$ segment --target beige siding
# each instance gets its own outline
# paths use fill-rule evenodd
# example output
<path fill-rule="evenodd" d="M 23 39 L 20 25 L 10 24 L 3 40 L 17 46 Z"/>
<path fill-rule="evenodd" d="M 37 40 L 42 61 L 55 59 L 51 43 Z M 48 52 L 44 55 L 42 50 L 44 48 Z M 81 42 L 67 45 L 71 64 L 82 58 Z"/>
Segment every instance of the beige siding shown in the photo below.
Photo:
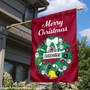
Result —
<path fill-rule="evenodd" d="M 2 82 L 3 69 L 4 61 L 5 49 L 5 47 L 6 37 L 0 33 L 0 90 L 1 90 Z"/>
<path fill-rule="evenodd" d="M 5 0 L 3 0 L 7 2 L 4 2 L 0 1 L 0 11 L 7 15 L 8 16 L 9 16 L 14 19 L 20 22 L 22 22 L 22 20 L 24 12 L 25 6 L 21 5 L 22 4 L 18 5 L 20 4 L 18 3 L 11 2 L 13 3 L 12 7 L 10 4 L 7 3 L 12 3 L 10 2 L 14 0 Z M 15 0 L 15 1 L 16 1 L 17 0 Z"/>
<path fill-rule="evenodd" d="M 11 22 L 10 22 L 6 19 L 4 17 L 0 16 L 0 25 L 6 26 L 11 24 Z"/>
<path fill-rule="evenodd" d="M 19 0 L 3 0 L 3 2 L 17 10 L 22 13 L 24 13 L 24 5 L 19 2 L 17 1 Z"/>
<path fill-rule="evenodd" d="M 10 42 L 7 41 L 6 46 L 6 51 L 5 58 L 9 60 L 14 60 L 12 61 L 19 62 L 25 64 L 30 65 L 30 60 L 31 50 L 29 47 L 28 49 L 24 47 L 23 48 L 21 44 L 20 47 L 17 43 L 17 45 L 13 42 L 12 44 L 10 40 Z"/>

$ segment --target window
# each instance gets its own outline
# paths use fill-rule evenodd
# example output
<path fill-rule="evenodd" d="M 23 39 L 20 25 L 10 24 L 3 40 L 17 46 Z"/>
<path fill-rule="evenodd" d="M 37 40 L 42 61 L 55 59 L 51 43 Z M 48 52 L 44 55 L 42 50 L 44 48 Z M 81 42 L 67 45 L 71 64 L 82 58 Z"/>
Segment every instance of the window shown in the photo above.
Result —
<path fill-rule="evenodd" d="M 22 65 L 18 64 L 16 68 L 16 80 L 14 81 L 20 82 L 21 81 L 25 81 L 27 78 L 26 72 L 27 74 L 26 70 L 27 72 L 27 67 Z"/>
<path fill-rule="evenodd" d="M 4 71 L 9 73 L 12 77 L 14 81 L 18 82 L 23 81 L 27 81 L 28 84 L 30 81 L 30 76 L 29 72 L 30 74 L 29 70 L 30 70 L 28 65 L 23 64 L 15 62 L 9 60 L 5 60 L 4 65 Z M 28 75 L 29 75 L 29 76 L 28 77 Z"/>
<path fill-rule="evenodd" d="M 34 10 L 35 9 L 31 8 L 26 7 L 25 10 L 23 21 L 25 21 L 32 20 L 34 15 Z M 31 24 L 29 23 L 24 24 L 26 27 L 31 28 Z"/>
<path fill-rule="evenodd" d="M 7 72 L 12 76 L 13 76 L 13 71 L 14 65 L 11 63 L 5 62 L 4 65 L 4 71 Z"/>
<path fill-rule="evenodd" d="M 30 67 L 28 70 L 28 78 L 27 82 L 30 83 L 31 82 L 30 79 Z"/>

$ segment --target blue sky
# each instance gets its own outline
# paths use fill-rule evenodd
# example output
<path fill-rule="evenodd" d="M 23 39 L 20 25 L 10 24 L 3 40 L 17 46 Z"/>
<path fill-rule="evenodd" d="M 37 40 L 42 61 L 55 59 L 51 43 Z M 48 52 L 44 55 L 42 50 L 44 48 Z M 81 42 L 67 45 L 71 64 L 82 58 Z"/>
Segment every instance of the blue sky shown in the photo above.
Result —
<path fill-rule="evenodd" d="M 80 41 L 86 32 L 89 33 L 88 34 L 87 38 L 88 36 L 88 43 L 90 46 L 90 0 L 83 0 L 83 1 L 86 5 L 86 9 L 84 8 L 83 10 L 79 11 L 77 11 L 77 37 Z M 87 32 L 87 31 L 88 31 L 89 32 Z M 81 33 L 81 34 L 80 35 L 80 33 Z"/>
<path fill-rule="evenodd" d="M 47 10 L 46 11 L 39 14 L 39 17 L 47 15 L 58 12 L 67 10 L 75 8 L 83 7 L 83 10 L 77 11 L 77 39 L 81 40 L 81 38 L 82 40 L 84 36 L 87 36 L 87 39 L 88 43 L 86 44 L 90 45 L 90 0 L 46 0 L 49 1 L 50 5 L 49 5 Z"/>

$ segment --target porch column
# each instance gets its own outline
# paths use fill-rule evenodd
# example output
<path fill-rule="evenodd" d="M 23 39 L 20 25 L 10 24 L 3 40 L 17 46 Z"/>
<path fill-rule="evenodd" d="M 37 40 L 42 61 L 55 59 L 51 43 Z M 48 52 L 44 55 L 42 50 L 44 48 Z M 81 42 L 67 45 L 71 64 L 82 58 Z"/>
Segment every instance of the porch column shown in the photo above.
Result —
<path fill-rule="evenodd" d="M 2 78 L 3 74 L 4 64 L 5 52 L 6 41 L 6 37 L 8 34 L 8 30 L 1 26 L 0 27 L 0 90 L 1 90 L 2 84 L 2 80 L 3 76 Z"/>

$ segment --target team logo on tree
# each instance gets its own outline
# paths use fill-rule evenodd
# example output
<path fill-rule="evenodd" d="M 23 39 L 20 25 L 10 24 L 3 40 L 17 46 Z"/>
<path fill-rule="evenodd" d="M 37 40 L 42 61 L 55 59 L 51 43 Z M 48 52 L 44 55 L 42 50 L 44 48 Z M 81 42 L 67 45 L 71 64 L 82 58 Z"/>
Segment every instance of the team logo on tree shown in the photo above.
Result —
<path fill-rule="evenodd" d="M 65 70 L 69 69 L 68 68 L 68 64 L 70 64 L 72 60 L 71 57 L 72 59 L 71 45 L 68 44 L 66 39 L 63 39 L 59 37 L 49 37 L 47 38 L 41 42 L 36 50 L 35 57 L 35 65 L 36 65 L 39 72 L 40 73 L 44 76 L 46 75 L 51 79 L 52 79 L 56 78 L 62 74 L 63 75 Z"/>

